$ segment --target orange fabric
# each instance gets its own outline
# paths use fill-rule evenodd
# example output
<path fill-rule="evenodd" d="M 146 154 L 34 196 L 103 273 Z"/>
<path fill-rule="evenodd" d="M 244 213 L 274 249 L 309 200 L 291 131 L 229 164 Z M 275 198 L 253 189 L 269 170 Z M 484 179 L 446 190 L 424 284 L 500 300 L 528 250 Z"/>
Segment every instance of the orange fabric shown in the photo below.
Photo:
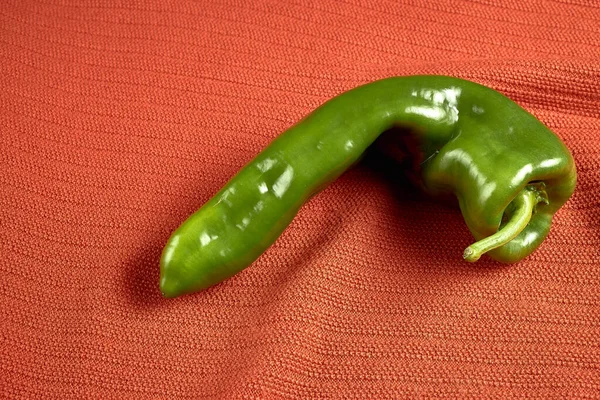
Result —
<path fill-rule="evenodd" d="M 446 1 L 256 1 L 4 0 L 0 7 L 0 274 L 0 390 L 4 398 L 400 398 L 405 397 L 600 398 L 600 10 L 595 0 Z M 277 135 L 328 98 L 357 85 L 386 76 L 426 73 L 447 74 L 478 81 L 505 93 L 540 118 L 571 147 L 580 171 L 577 193 L 557 215 L 549 238 L 534 255 L 509 268 L 484 259 L 474 265 L 461 261 L 462 251 L 472 240 L 457 209 L 419 198 L 412 190 L 400 190 L 379 173 L 364 165 L 356 167 L 310 201 L 273 247 L 245 272 L 203 293 L 165 301 L 158 292 L 159 254 L 171 231 Z"/>

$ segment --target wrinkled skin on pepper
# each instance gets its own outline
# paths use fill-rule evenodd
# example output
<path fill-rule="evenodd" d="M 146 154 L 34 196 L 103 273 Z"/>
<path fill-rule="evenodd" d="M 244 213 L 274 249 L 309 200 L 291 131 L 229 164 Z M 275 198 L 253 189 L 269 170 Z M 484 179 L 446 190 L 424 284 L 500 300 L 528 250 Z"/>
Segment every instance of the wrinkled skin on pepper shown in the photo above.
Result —
<path fill-rule="evenodd" d="M 464 259 L 475 262 L 484 252 L 497 261 L 509 263 L 519 261 L 533 252 L 548 235 L 553 215 L 572 195 L 576 182 L 576 170 L 572 156 L 560 139 L 532 115 L 503 95 L 487 87 L 465 80 L 443 76 L 410 76 L 388 78 L 358 87 L 329 100 L 301 121 L 283 133 L 251 161 L 212 198 L 184 222 L 172 235 L 165 247 L 160 262 L 161 272 L 160 289 L 165 297 L 174 297 L 208 288 L 230 277 L 250 265 L 280 236 L 304 203 L 356 163 L 381 134 L 395 127 L 401 127 L 412 143 L 413 158 L 420 160 L 413 171 L 422 190 L 434 196 L 450 193 L 456 197 L 466 224 L 477 242 L 465 249 Z"/>

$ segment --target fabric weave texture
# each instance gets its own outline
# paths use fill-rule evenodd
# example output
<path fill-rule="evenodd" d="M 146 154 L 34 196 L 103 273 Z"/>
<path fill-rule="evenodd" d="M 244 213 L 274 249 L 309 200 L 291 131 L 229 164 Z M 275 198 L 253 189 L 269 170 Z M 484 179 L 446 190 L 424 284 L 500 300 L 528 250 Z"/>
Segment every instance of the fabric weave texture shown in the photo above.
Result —
<path fill-rule="evenodd" d="M 390 399 L 403 398 L 600 398 L 600 3 L 592 0 L 483 0 L 315 1 L 4 0 L 0 5 L 0 264 L 0 395 L 4 398 Z M 277 242 L 246 271 L 206 291 L 172 300 L 162 299 L 158 287 L 160 253 L 171 232 L 275 137 L 326 100 L 350 88 L 383 77 L 413 74 L 445 74 L 473 80 L 506 94 L 537 117 L 560 136 L 575 156 L 579 177 L 576 193 L 555 217 L 550 236 L 536 252 L 516 265 L 504 266 L 485 258 L 472 265 L 462 261 L 462 250 L 473 241 L 457 208 L 424 198 L 366 163 L 356 166 L 307 203 Z"/>

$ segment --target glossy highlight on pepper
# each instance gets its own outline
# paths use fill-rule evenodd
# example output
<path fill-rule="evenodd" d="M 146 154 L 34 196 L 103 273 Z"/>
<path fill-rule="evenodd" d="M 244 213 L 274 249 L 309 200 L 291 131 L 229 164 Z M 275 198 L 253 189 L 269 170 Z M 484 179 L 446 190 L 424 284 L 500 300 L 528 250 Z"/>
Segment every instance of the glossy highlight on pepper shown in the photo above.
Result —
<path fill-rule="evenodd" d="M 553 214 L 572 196 L 576 182 L 576 170 L 572 156 L 560 139 L 532 115 L 499 92 L 470 81 L 444 76 L 408 76 L 383 79 L 350 90 L 328 101 L 279 136 L 242 169 L 212 198 L 190 217 L 174 232 L 164 248 L 160 263 L 161 270 L 160 289 L 166 298 L 202 290 L 223 281 L 250 265 L 275 241 L 295 216 L 304 203 L 360 160 L 364 152 L 376 142 L 382 133 L 401 126 L 403 134 L 393 140 L 412 144 L 406 151 L 415 162 L 411 175 L 419 188 L 434 196 L 451 193 L 456 197 L 466 224 L 477 242 L 465 249 L 464 259 L 475 262 L 484 252 L 497 261 L 509 263 L 519 261 L 533 252 L 548 235 Z"/>

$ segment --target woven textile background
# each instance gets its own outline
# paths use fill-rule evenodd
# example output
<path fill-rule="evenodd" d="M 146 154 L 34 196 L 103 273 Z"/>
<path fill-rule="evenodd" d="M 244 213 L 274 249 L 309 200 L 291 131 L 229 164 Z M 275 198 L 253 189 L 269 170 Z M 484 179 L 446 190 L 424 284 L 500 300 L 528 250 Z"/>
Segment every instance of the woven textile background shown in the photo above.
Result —
<path fill-rule="evenodd" d="M 299 399 L 448 397 L 453 398 L 600 398 L 600 4 L 593 0 L 487 0 L 320 1 L 2 0 L 0 10 L 0 395 L 9 398 L 266 398 Z M 277 135 L 330 97 L 360 84 L 388 76 L 426 73 L 458 76 L 479 82 L 507 94 L 554 130 L 573 152 L 580 177 L 575 195 L 556 216 L 550 236 L 537 252 L 514 266 L 499 265 L 486 258 L 472 265 L 461 260 L 462 252 L 472 239 L 458 210 L 424 198 L 366 164 L 355 167 L 304 206 L 281 238 L 249 269 L 208 291 L 171 300 L 162 299 L 158 289 L 159 257 L 168 235 Z"/>

